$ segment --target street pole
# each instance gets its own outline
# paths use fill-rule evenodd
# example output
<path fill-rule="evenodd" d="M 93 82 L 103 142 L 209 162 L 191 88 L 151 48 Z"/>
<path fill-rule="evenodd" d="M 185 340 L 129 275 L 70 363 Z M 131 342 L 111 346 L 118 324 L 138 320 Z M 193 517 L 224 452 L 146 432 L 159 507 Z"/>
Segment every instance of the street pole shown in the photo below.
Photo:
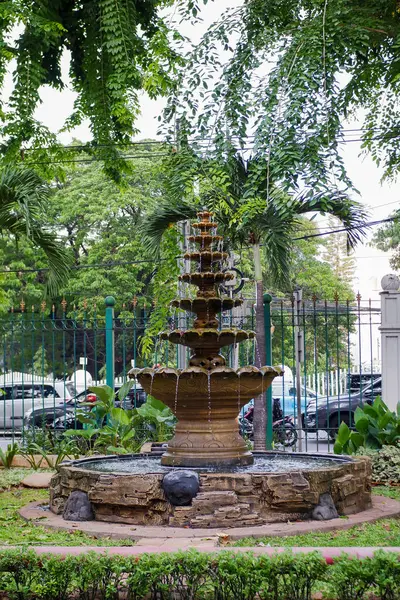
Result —
<path fill-rule="evenodd" d="M 296 404 L 298 439 L 298 451 L 302 452 L 303 448 L 302 431 L 302 408 L 301 403 L 302 403 L 301 380 L 301 364 L 304 359 L 304 333 L 301 327 L 300 317 L 302 298 L 302 289 L 298 289 L 294 291 L 294 304 L 295 350 L 296 389 Z"/>
<path fill-rule="evenodd" d="M 271 306 L 272 296 L 267 293 L 263 295 L 264 311 L 265 342 L 266 365 L 271 366 L 272 364 L 272 342 L 271 319 Z M 266 446 L 267 450 L 272 450 L 273 446 L 273 417 L 272 394 L 272 386 L 269 386 L 266 392 L 267 424 L 266 422 Z"/>
<path fill-rule="evenodd" d="M 115 355 L 114 332 L 114 313 L 115 299 L 111 296 L 107 296 L 105 299 L 106 310 L 105 321 L 106 353 L 106 384 L 114 390 L 115 382 Z"/>

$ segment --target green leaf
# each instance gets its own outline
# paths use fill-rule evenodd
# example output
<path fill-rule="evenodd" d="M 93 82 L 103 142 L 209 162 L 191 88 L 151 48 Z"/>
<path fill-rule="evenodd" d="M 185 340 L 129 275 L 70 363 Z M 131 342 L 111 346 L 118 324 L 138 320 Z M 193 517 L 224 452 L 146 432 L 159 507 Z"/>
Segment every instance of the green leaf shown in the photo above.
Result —
<path fill-rule="evenodd" d="M 364 415 L 363 416 L 358 418 L 359 419 L 355 422 L 355 426 L 358 432 L 362 434 L 366 434 L 368 432 L 370 423 L 369 419 Z"/>
<path fill-rule="evenodd" d="M 363 407 L 364 413 L 370 416 L 374 419 L 377 419 L 379 415 L 378 410 L 372 406 L 371 406 L 366 403 Z"/>
<path fill-rule="evenodd" d="M 108 453 L 117 454 L 128 454 L 129 452 L 130 451 L 122 447 L 110 446 L 107 447 L 107 451 Z"/>
<path fill-rule="evenodd" d="M 358 432 L 352 431 L 350 436 L 350 440 L 353 445 L 355 451 L 360 447 L 364 445 L 364 436 Z"/>
<path fill-rule="evenodd" d="M 113 400 L 114 396 L 114 392 L 109 386 L 105 385 L 101 386 L 93 386 L 89 387 L 89 391 L 93 393 L 104 403 L 109 403 Z"/>
<path fill-rule="evenodd" d="M 109 414 L 111 418 L 116 424 L 121 425 L 130 425 L 131 421 L 131 419 L 129 415 L 124 409 L 120 408 L 114 408 L 110 410 Z"/>
<path fill-rule="evenodd" d="M 337 439 L 334 444 L 333 449 L 335 454 L 343 454 L 343 446 Z"/>
<path fill-rule="evenodd" d="M 379 441 L 375 435 L 367 434 L 365 438 L 365 447 L 367 448 L 374 449 L 378 449 L 382 447 L 382 445 Z"/>
<path fill-rule="evenodd" d="M 351 431 L 350 430 L 348 426 L 345 422 L 342 422 L 338 430 L 337 438 L 336 438 L 339 443 L 343 446 L 344 446 L 349 439 Z"/>
<path fill-rule="evenodd" d="M 133 380 L 127 380 L 121 387 L 118 393 L 118 397 L 121 402 L 123 402 L 126 397 L 131 389 L 138 384 Z"/>

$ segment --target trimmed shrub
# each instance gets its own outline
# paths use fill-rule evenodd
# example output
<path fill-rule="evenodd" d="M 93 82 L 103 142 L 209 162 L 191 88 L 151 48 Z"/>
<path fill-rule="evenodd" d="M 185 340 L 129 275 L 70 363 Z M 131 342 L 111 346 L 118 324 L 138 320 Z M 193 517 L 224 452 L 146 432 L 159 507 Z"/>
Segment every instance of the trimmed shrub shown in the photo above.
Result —
<path fill-rule="evenodd" d="M 12 550 L 0 552 L 0 597 L 10 600 L 289 600 L 311 600 L 313 593 L 322 588 L 327 592 L 329 598 L 337 600 L 398 600 L 400 596 L 400 563 L 397 555 L 380 551 L 373 558 L 360 560 L 343 555 L 329 567 L 318 552 L 295 555 L 288 552 L 271 556 L 256 556 L 252 553 L 236 553 L 227 551 L 216 554 L 205 554 L 193 551 L 170 554 L 154 554 L 127 557 L 103 555 L 89 553 L 74 557 L 38 556 L 32 551 Z"/>

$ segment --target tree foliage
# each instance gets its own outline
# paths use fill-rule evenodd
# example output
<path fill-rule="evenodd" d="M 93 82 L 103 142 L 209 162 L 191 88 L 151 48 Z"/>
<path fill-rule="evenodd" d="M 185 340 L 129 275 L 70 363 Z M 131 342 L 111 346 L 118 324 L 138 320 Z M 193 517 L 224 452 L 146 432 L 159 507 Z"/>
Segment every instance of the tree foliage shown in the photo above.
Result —
<path fill-rule="evenodd" d="M 353 253 L 349 250 L 345 233 L 337 233 L 327 236 L 327 237 L 324 243 L 324 248 L 322 254 L 324 260 L 331 263 L 334 272 L 338 279 L 351 285 L 354 278 L 356 263 Z M 328 219 L 328 228 L 332 230 L 340 229 L 341 225 L 339 221 L 331 215 Z"/>
<path fill-rule="evenodd" d="M 35 119 L 35 110 L 40 100 L 41 87 L 46 85 L 61 90 L 70 82 L 77 95 L 73 112 L 64 124 L 66 129 L 74 128 L 88 118 L 97 152 L 105 162 L 108 174 L 118 181 L 128 166 L 117 147 L 130 142 L 132 134 L 136 133 L 134 124 L 139 110 L 138 93 L 144 89 L 152 99 L 167 92 L 176 63 L 180 61 L 177 53 L 171 47 L 171 37 L 179 38 L 179 34 L 171 32 L 159 14 L 161 7 L 171 4 L 169 0 L 46 0 L 30 2 L 16 0 L 2 3 L 0 13 L 0 87 L 4 86 L 4 78 L 9 67 L 13 70 L 13 87 L 8 103 L 2 105 L 2 125 L 3 151 L 9 159 L 15 160 L 21 149 L 29 148 L 28 155 L 31 159 L 43 156 L 42 146 L 50 145 L 54 154 L 60 150 L 55 135 Z M 70 53 L 68 78 L 61 70 L 61 60 L 66 52 Z M 20 32 L 16 40 L 12 39 L 16 31 Z"/>
<path fill-rule="evenodd" d="M 43 223 L 43 217 L 50 194 L 50 187 L 33 170 L 10 166 L 0 170 L 0 229 L 3 239 L 7 239 L 16 249 L 18 242 L 22 239 L 30 249 L 40 250 L 45 259 L 47 290 L 51 293 L 55 293 L 66 280 L 69 269 L 69 260 L 64 248 L 60 244 L 55 233 L 51 232 Z M 4 264 L 8 265 L 7 260 Z"/>
<path fill-rule="evenodd" d="M 360 108 L 364 117 L 362 138 L 363 146 L 383 168 L 385 177 L 394 177 L 400 168 L 399 104 L 400 94 L 400 12 L 397 0 L 253 0 L 226 12 L 219 21 L 214 23 L 195 47 L 170 99 L 165 117 L 170 120 L 180 117 L 190 135 L 198 131 L 203 138 L 212 135 L 214 141 L 208 145 L 223 154 L 227 136 L 245 147 L 250 143 L 268 156 L 268 176 L 271 182 L 280 182 L 281 189 L 289 189 L 304 185 L 320 191 L 340 180 L 346 186 L 351 186 L 340 153 L 344 132 L 344 121 Z"/>
<path fill-rule="evenodd" d="M 262 242 L 267 250 L 264 254 L 264 264 L 272 289 L 290 290 L 290 272 L 293 256 L 293 242 L 303 223 L 302 216 L 316 212 L 334 214 L 345 226 L 348 246 L 353 247 L 364 236 L 359 227 L 365 222 L 366 214 L 361 204 L 349 199 L 346 193 L 337 191 L 312 193 L 308 191 L 292 196 L 276 186 L 269 185 L 266 159 L 261 153 L 244 160 L 237 154 L 232 154 L 223 160 L 204 159 L 190 147 L 177 154 L 172 154 L 167 164 L 168 176 L 166 183 L 167 200 L 157 205 L 156 211 L 146 220 L 145 235 L 146 245 L 150 251 L 159 245 L 162 235 L 170 225 L 184 219 L 191 219 L 203 205 L 214 211 L 220 229 L 231 249 L 253 246 Z"/>
<path fill-rule="evenodd" d="M 395 218 L 392 222 L 386 223 L 380 227 L 374 236 L 372 242 L 377 248 L 385 252 L 392 252 L 392 256 L 389 260 L 391 267 L 397 271 L 400 271 L 400 211 L 396 210 L 391 216 Z"/>
<path fill-rule="evenodd" d="M 135 295 L 147 298 L 147 305 L 151 305 L 154 292 L 154 272 L 158 263 L 145 251 L 139 226 L 148 212 L 154 210 L 162 196 L 164 176 L 159 161 L 153 159 L 152 146 L 143 146 L 142 157 L 130 165 L 131 173 L 127 178 L 127 186 L 123 191 L 103 173 L 98 162 L 83 162 L 72 166 L 66 171 L 64 181 L 57 181 L 52 191 L 46 198 L 46 212 L 41 214 L 40 223 L 59 235 L 72 267 L 69 276 L 52 300 L 59 306 L 62 297 L 66 299 L 69 307 L 81 305 L 86 298 L 90 305 L 102 306 L 106 295 L 115 295 L 120 305 L 130 303 Z M 23 238 L 16 246 L 11 235 L 3 235 L 0 239 L 0 259 L 11 269 L 1 286 L 12 304 L 17 307 L 22 297 L 27 306 L 38 305 L 43 298 L 43 285 L 47 272 L 39 270 L 47 267 L 45 253 L 33 249 Z M 175 258 L 176 248 L 170 252 Z M 164 258 L 168 258 L 168 252 L 164 251 Z"/>

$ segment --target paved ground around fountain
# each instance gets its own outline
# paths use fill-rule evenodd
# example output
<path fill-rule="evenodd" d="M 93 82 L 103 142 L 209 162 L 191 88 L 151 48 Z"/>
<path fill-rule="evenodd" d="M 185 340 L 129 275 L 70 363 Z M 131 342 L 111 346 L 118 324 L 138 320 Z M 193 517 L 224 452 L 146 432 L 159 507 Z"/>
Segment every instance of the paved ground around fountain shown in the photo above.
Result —
<path fill-rule="evenodd" d="M 329 521 L 305 521 L 281 523 L 273 523 L 260 526 L 222 529 L 198 529 L 146 526 L 137 526 L 126 524 L 107 523 L 98 521 L 78 522 L 66 521 L 60 516 L 43 509 L 40 502 L 32 503 L 21 509 L 20 514 L 24 519 L 40 526 L 56 530 L 74 531 L 79 530 L 97 538 L 130 539 L 137 541 L 136 546 L 146 548 L 154 548 L 158 551 L 171 551 L 193 547 L 206 551 L 214 550 L 224 538 L 232 541 L 247 537 L 259 538 L 264 537 L 281 537 L 302 534 L 312 532 L 324 532 L 344 530 L 367 523 L 371 523 L 381 519 L 400 517 L 400 502 L 383 496 L 373 496 L 371 509 L 343 518 L 334 519 Z"/>

